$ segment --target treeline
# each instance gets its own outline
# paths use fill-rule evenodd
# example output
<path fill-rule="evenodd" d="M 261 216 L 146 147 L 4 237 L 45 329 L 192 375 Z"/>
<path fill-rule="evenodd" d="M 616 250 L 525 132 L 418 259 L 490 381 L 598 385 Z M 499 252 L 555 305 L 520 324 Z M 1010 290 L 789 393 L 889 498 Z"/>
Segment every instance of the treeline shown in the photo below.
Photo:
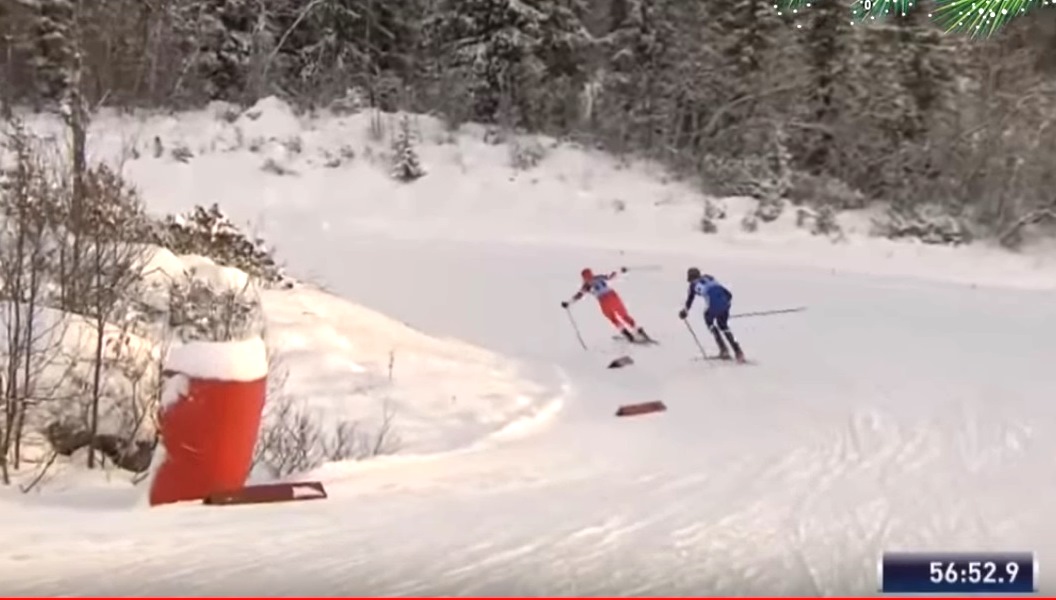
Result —
<path fill-rule="evenodd" d="M 848 0 L 818 0 L 797 15 L 779 15 L 767 0 L 135 0 L 0 0 L 0 98 L 5 106 L 64 106 L 67 115 L 79 105 L 190 108 L 215 99 L 247 103 L 273 93 L 306 107 L 322 107 L 357 96 L 374 109 L 431 112 L 457 123 L 470 120 L 576 138 L 617 152 L 657 158 L 684 174 L 697 175 L 714 191 L 752 194 L 764 201 L 766 219 L 787 200 L 834 210 L 884 200 L 893 207 L 887 235 L 921 235 L 938 242 L 957 242 L 979 233 L 1015 246 L 1026 229 L 1055 215 L 1051 182 L 1056 140 L 1050 133 L 1056 113 L 1056 35 L 1053 14 L 1041 8 L 989 40 L 943 34 L 927 17 L 928 0 L 906 15 L 852 26 Z M 923 222 L 936 215 L 952 224 L 937 233 Z"/>

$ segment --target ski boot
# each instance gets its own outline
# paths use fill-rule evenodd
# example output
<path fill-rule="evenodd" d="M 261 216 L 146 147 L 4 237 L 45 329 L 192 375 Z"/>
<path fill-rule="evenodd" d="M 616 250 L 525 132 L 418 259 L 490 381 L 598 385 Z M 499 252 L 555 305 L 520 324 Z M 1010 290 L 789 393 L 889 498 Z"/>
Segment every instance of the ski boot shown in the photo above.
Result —
<path fill-rule="evenodd" d="M 713 329 L 712 333 L 719 349 L 719 354 L 716 358 L 719 360 L 730 360 L 731 358 L 728 348 L 720 333 L 717 329 Z"/>
<path fill-rule="evenodd" d="M 656 343 L 654 339 L 653 339 L 645 332 L 644 328 L 640 327 L 637 330 L 638 337 L 638 341 L 645 343 Z"/>
<path fill-rule="evenodd" d="M 633 343 L 637 341 L 634 336 L 632 332 L 625 328 L 621 329 L 622 334 L 628 341 Z"/>
<path fill-rule="evenodd" d="M 746 359 L 744 354 L 740 346 L 735 342 L 731 343 L 732 347 L 733 346 L 735 358 L 738 363 L 745 363 Z"/>

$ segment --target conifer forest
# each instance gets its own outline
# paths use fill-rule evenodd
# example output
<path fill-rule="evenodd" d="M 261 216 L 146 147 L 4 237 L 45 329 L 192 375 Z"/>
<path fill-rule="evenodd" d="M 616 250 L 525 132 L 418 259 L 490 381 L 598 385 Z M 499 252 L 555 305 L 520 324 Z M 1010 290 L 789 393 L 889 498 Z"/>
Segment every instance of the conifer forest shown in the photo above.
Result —
<path fill-rule="evenodd" d="M 1015 248 L 1025 225 L 1044 227 L 1056 213 L 1053 166 L 1056 162 L 1056 13 L 1046 6 L 983 39 L 947 32 L 928 18 L 930 0 L 921 0 L 906 14 L 857 23 L 850 17 L 850 0 L 816 0 L 802 10 L 779 12 L 770 0 L 0 0 L 0 107 L 8 113 L 21 107 L 87 115 L 97 108 L 182 110 L 221 100 L 247 105 L 274 94 L 307 111 L 355 102 L 384 112 L 405 111 L 436 115 L 455 125 L 471 121 L 574 140 L 624 156 L 649 157 L 716 193 L 774 197 L 835 211 L 879 202 L 890 208 L 890 237 L 921 235 L 920 223 L 938 215 L 950 224 L 928 240 L 951 244 L 981 236 Z"/>

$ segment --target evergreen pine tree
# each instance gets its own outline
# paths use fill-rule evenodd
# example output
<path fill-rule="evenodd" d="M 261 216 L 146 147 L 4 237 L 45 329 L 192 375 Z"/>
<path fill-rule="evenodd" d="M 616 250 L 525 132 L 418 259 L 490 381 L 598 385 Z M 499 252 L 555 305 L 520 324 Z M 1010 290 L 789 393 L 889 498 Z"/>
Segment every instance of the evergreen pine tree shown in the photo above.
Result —
<path fill-rule="evenodd" d="M 289 31 L 289 37 L 280 49 L 286 61 L 287 78 L 310 93 L 335 95 L 345 93 L 345 88 L 354 87 L 365 92 L 371 106 L 387 110 L 399 108 L 403 87 L 417 83 L 419 63 L 416 56 L 421 43 L 420 28 L 416 26 L 425 16 L 426 0 L 320 0 L 304 19 L 305 2 L 293 2 L 277 17 L 279 30 Z"/>
<path fill-rule="evenodd" d="M 717 0 L 703 4 L 705 31 L 720 59 L 717 72 L 712 76 L 718 82 L 717 107 L 722 109 L 721 119 L 714 133 L 722 135 L 722 146 L 727 153 L 739 155 L 766 152 L 770 127 L 757 121 L 759 116 L 774 116 L 782 111 L 769 109 L 779 103 L 772 91 L 785 84 L 785 74 L 778 69 L 778 58 L 791 45 L 786 42 L 789 31 L 775 8 L 772 0 Z"/>
<path fill-rule="evenodd" d="M 778 40 L 778 33 L 784 26 L 774 6 L 773 0 L 719 0 L 707 3 L 712 32 L 721 39 L 722 53 L 730 66 L 739 78 L 747 81 L 761 73 Z"/>
<path fill-rule="evenodd" d="M 853 36 L 846 4 L 840 0 L 816 0 L 809 13 L 809 22 L 803 41 L 808 61 L 810 84 L 808 88 L 809 119 L 818 127 L 818 133 L 808 144 L 805 165 L 813 173 L 822 173 L 833 167 L 833 157 L 839 154 L 835 132 L 841 115 L 853 108 L 850 104 L 847 92 L 849 86 L 855 83 L 848 67 L 854 59 Z"/>
<path fill-rule="evenodd" d="M 393 166 L 391 174 L 396 179 L 403 182 L 411 182 L 425 175 L 425 171 L 420 164 L 419 158 L 413 144 L 414 137 L 409 117 L 405 114 L 400 120 L 400 129 L 393 142 Z"/>
<path fill-rule="evenodd" d="M 41 95 L 48 100 L 63 101 L 75 84 L 71 79 L 74 75 L 71 71 L 77 59 L 77 44 L 73 27 L 75 8 L 70 0 L 42 0 L 38 6 L 35 31 L 38 48 L 36 64 L 40 75 Z"/>
<path fill-rule="evenodd" d="M 930 3 L 926 0 L 917 0 L 917 4 L 904 16 L 897 18 L 899 33 L 899 70 L 902 84 L 912 105 L 904 133 L 908 139 L 917 140 L 926 134 L 930 119 L 934 112 L 941 109 L 952 81 L 950 70 L 948 48 L 943 42 L 942 32 L 926 18 Z"/>
<path fill-rule="evenodd" d="M 447 69 L 468 80 L 473 103 L 473 118 L 485 122 L 505 121 L 512 126 L 538 127 L 546 122 L 544 117 L 547 86 L 564 77 L 581 78 L 583 48 L 588 44 L 589 36 L 579 19 L 579 3 L 568 0 L 441 0 L 441 9 L 431 24 L 445 56 Z"/>

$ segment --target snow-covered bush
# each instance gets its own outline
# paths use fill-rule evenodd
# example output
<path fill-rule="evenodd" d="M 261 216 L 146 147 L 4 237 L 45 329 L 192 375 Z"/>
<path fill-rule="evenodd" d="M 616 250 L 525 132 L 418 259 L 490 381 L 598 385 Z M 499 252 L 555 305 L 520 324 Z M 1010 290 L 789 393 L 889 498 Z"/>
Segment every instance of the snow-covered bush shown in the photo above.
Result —
<path fill-rule="evenodd" d="M 798 171 L 791 174 L 791 185 L 788 191 L 788 198 L 793 204 L 813 206 L 827 206 L 838 210 L 852 210 L 864 208 L 867 204 L 867 197 L 859 191 L 852 188 L 843 181 L 827 176 L 818 176 Z"/>
<path fill-rule="evenodd" d="M 339 150 L 337 155 L 325 149 L 321 151 L 324 159 L 324 166 L 327 168 L 337 168 L 353 160 L 356 155 L 355 151 L 350 145 L 343 145 Z"/>
<path fill-rule="evenodd" d="M 764 197 L 760 199 L 755 209 L 755 216 L 760 220 L 767 223 L 777 220 L 783 212 L 785 204 L 785 199 L 778 194 L 778 188 L 772 187 L 765 188 Z"/>
<path fill-rule="evenodd" d="M 700 221 L 699 226 L 701 231 L 706 234 L 713 234 L 718 232 L 718 227 L 713 220 L 708 218 L 707 216 L 703 216 Z"/>
<path fill-rule="evenodd" d="M 510 163 L 513 168 L 519 170 L 528 170 L 538 165 L 546 157 L 546 150 L 536 137 L 521 137 L 514 140 L 509 144 L 510 158 Z"/>
<path fill-rule="evenodd" d="M 369 106 L 369 95 L 362 89 L 358 87 L 351 87 L 345 89 L 344 93 L 329 104 L 329 110 L 336 115 L 348 115 L 355 114 L 364 110 Z"/>
<path fill-rule="evenodd" d="M 425 171 L 420 164 L 420 160 L 414 147 L 414 136 L 409 117 L 405 114 L 401 119 L 399 132 L 393 143 L 392 169 L 391 174 L 393 178 L 403 182 L 411 182 L 425 175 Z"/>
<path fill-rule="evenodd" d="M 737 159 L 709 154 L 701 158 L 699 170 L 706 191 L 716 196 L 737 196 L 760 197 L 759 182 L 766 180 L 769 175 L 769 170 L 766 162 L 763 158 L 757 157 Z"/>
<path fill-rule="evenodd" d="M 186 163 L 190 161 L 190 159 L 194 157 L 194 153 L 185 145 L 179 144 L 172 149 L 171 154 L 172 158 L 177 161 L 182 163 Z"/>
<path fill-rule="evenodd" d="M 290 155 L 296 155 L 303 152 L 303 139 L 298 135 L 296 135 L 287 137 L 282 143 L 282 145 Z"/>
<path fill-rule="evenodd" d="M 24 456 L 62 450 L 53 444 L 49 449 L 47 431 L 74 430 L 87 448 L 88 468 L 96 466 L 97 450 L 114 461 L 115 439 L 126 440 L 125 446 L 151 433 L 146 421 L 155 388 L 153 344 L 141 335 L 146 316 L 139 308 L 146 258 L 142 240 L 147 223 L 137 191 L 106 165 L 86 164 L 80 175 L 80 194 L 73 194 L 73 181 L 60 159 L 65 150 L 57 141 L 32 136 L 16 121 L 4 133 L 5 165 L 0 177 L 0 327 L 4 334 L 0 343 L 0 423 L 0 479 L 7 483 L 9 467 L 17 470 Z M 35 432 L 44 432 L 43 439 L 35 439 Z M 22 443 L 33 440 L 31 449 Z"/>
<path fill-rule="evenodd" d="M 1019 216 L 1002 230 L 998 236 L 998 242 L 1004 247 L 1014 249 L 1019 248 L 1032 231 L 1037 233 L 1044 232 L 1050 237 L 1056 234 L 1056 199 L 1052 199 L 1047 204 L 1025 209 L 1021 208 L 1016 212 Z"/>
<path fill-rule="evenodd" d="M 708 198 L 705 200 L 704 207 L 705 217 L 714 220 L 723 220 L 727 218 L 727 208 L 725 203 L 722 199 L 714 198 Z"/>
<path fill-rule="evenodd" d="M 398 452 L 400 441 L 394 427 L 394 413 L 388 401 L 380 399 L 382 415 L 377 429 L 369 432 L 362 429 L 358 423 L 350 421 L 331 422 L 320 418 L 309 406 L 286 392 L 285 387 L 288 375 L 280 356 L 272 354 L 269 358 L 267 393 L 262 423 L 253 458 L 254 470 L 261 470 L 269 477 L 278 478 L 315 469 L 328 462 L 363 459 Z"/>
<path fill-rule="evenodd" d="M 485 144 L 495 146 L 503 144 L 507 142 L 509 138 L 509 134 L 506 128 L 495 126 L 490 126 L 485 128 L 482 139 Z"/>
<path fill-rule="evenodd" d="M 770 137 L 769 149 L 766 158 L 766 175 L 756 182 L 756 189 L 752 196 L 760 200 L 754 212 L 760 221 L 767 223 L 777 220 L 783 212 L 789 191 L 792 186 L 791 180 L 792 176 L 790 165 L 791 157 L 787 148 L 785 132 L 779 127 Z"/>
<path fill-rule="evenodd" d="M 207 208 L 198 205 L 188 213 L 167 217 L 153 228 L 148 242 L 168 248 L 177 254 L 206 256 L 221 265 L 237 268 L 270 284 L 289 283 L 282 270 L 276 263 L 266 243 L 260 239 L 251 239 L 230 221 L 216 203 Z"/>
<path fill-rule="evenodd" d="M 220 342 L 241 340 L 260 333 L 263 326 L 263 315 L 260 300 L 254 289 L 219 289 L 208 282 L 191 275 L 173 282 L 169 291 L 168 329 L 180 342 L 201 341 L 211 341 Z"/>
<path fill-rule="evenodd" d="M 68 422 L 54 421 L 43 430 L 44 437 L 58 456 L 70 457 L 89 446 L 107 458 L 112 464 L 120 469 L 136 473 L 143 473 L 149 469 L 156 442 L 152 440 L 131 439 L 125 436 L 105 433 L 97 434 L 93 439 L 88 431 Z"/>
<path fill-rule="evenodd" d="M 285 166 L 275 159 L 268 157 L 261 166 L 262 171 L 274 174 L 279 176 L 296 175 L 296 171 Z"/>
<path fill-rule="evenodd" d="M 796 209 L 796 223 L 798 227 L 807 228 L 812 235 L 825 236 L 837 241 L 845 240 L 845 236 L 837 220 L 837 212 L 832 206 L 822 206 L 816 209 L 801 206 Z"/>
<path fill-rule="evenodd" d="M 767 159 L 755 158 L 733 159 L 709 155 L 702 160 L 700 167 L 706 191 L 717 196 L 746 196 L 759 200 L 755 216 L 757 221 L 769 222 L 775 220 L 782 214 L 786 197 L 789 187 L 786 176 L 775 172 Z"/>
<path fill-rule="evenodd" d="M 930 203 L 917 206 L 891 207 L 880 217 L 873 220 L 873 235 L 894 239 L 916 239 L 927 244 L 958 245 L 970 243 L 973 237 L 970 230 L 963 221 L 938 204 Z"/>
<path fill-rule="evenodd" d="M 766 155 L 734 158 L 706 154 L 698 165 L 700 174 L 707 190 L 718 196 L 746 196 L 759 200 L 751 223 L 741 223 L 745 231 L 755 231 L 760 221 L 766 223 L 777 220 L 783 212 L 792 184 L 791 156 L 788 149 L 784 131 L 779 128 L 770 133 Z"/>
<path fill-rule="evenodd" d="M 753 211 L 745 214 L 740 223 L 743 231 L 753 233 L 757 231 L 759 226 L 759 220 L 757 214 Z"/>
<path fill-rule="evenodd" d="M 706 198 L 704 204 L 704 212 L 699 225 L 702 232 L 709 234 L 717 233 L 718 229 L 716 221 L 725 219 L 727 216 L 727 212 L 725 204 L 722 200 L 713 198 Z"/>

